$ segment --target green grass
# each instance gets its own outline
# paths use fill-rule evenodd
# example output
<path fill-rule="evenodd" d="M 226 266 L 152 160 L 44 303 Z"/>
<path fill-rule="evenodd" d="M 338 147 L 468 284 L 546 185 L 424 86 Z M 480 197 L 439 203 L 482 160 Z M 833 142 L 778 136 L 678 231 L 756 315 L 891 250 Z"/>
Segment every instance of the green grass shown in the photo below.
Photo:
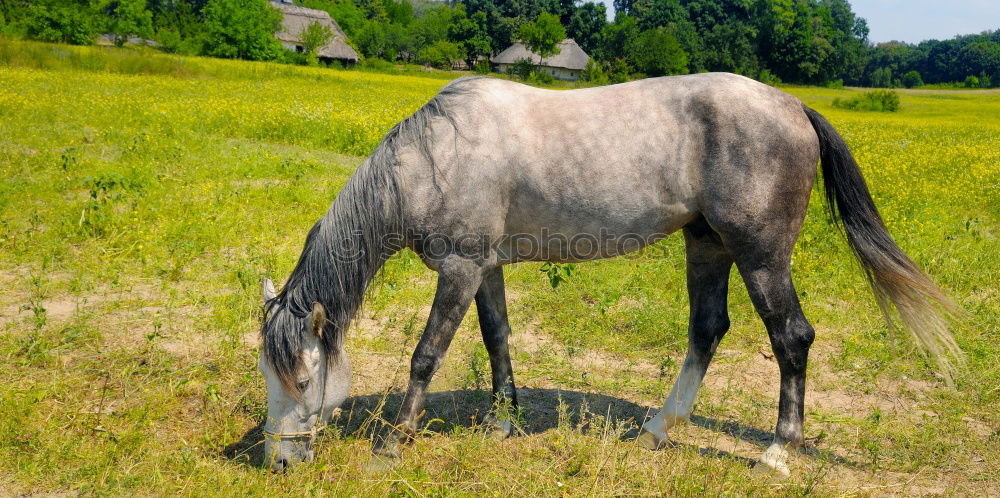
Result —
<path fill-rule="evenodd" d="M 507 268 L 515 373 L 525 407 L 526 435 L 497 443 L 476 431 L 474 421 L 488 406 L 488 372 L 474 316 L 467 317 L 434 384 L 424 435 L 406 450 L 404 462 L 386 477 L 365 474 L 370 434 L 385 392 L 386 415 L 394 415 L 408 360 L 433 296 L 433 276 L 411 252 L 392 258 L 347 343 L 355 367 L 354 408 L 318 442 L 316 462 L 287 475 L 273 475 L 253 465 L 266 399 L 256 367 L 260 276 L 280 281 L 292 270 L 308 228 L 325 210 L 358 163 L 392 124 L 415 110 L 445 83 L 443 79 L 163 56 L 135 64 L 167 64 L 165 70 L 116 70 L 129 52 L 0 41 L 0 305 L 0 485 L 10 493 L 201 494 L 679 494 L 997 494 L 1000 441 L 998 237 L 1000 214 L 1000 94 L 981 92 L 905 92 L 899 113 L 858 113 L 832 108 L 833 98 L 850 98 L 855 90 L 786 88 L 828 117 L 852 146 L 890 229 L 904 249 L 971 314 L 968 327 L 955 331 L 969 364 L 954 388 L 947 387 L 904 334 L 886 328 L 846 245 L 825 214 L 817 187 L 794 257 L 794 276 L 806 313 L 817 329 L 806 404 L 809 451 L 791 461 L 793 477 L 783 482 L 750 468 L 776 422 L 778 376 L 764 332 L 735 273 L 730 292 L 733 324 L 701 391 L 693 422 L 671 433 L 679 446 L 653 454 L 630 443 L 636 421 L 661 404 L 683 360 L 687 322 L 683 245 L 678 235 L 659 243 L 659 253 L 578 265 L 570 281 L 553 290 L 537 263 Z M 92 64 L 31 62 L 68 49 Z"/>

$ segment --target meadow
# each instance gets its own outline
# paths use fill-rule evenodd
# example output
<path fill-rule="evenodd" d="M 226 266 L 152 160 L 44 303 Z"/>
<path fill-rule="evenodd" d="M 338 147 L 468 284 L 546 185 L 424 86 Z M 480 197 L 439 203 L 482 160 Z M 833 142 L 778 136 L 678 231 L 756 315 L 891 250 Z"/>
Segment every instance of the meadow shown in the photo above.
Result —
<path fill-rule="evenodd" d="M 0 360 L 0 494 L 223 495 L 269 494 L 450 495 L 722 494 L 727 495 L 1000 495 L 1000 254 L 1000 93 L 902 90 L 899 113 L 874 113 L 835 109 L 831 102 L 856 94 L 853 89 L 784 88 L 829 118 L 851 146 L 891 232 L 902 247 L 970 314 L 954 332 L 967 362 L 950 387 L 904 333 L 887 327 L 843 238 L 829 219 L 818 184 L 793 259 L 794 278 L 807 315 L 816 328 L 806 401 L 806 447 L 790 461 L 793 477 L 782 480 L 752 465 L 770 439 L 777 413 L 778 373 L 764 330 L 735 271 L 731 278 L 730 310 L 732 325 L 705 380 L 691 422 L 671 431 L 674 446 L 656 453 L 633 443 L 637 425 L 660 406 L 684 359 L 688 316 L 682 239 L 677 233 L 637 256 L 578 265 L 571 279 L 553 289 L 538 263 L 506 268 L 515 376 L 524 409 L 519 436 L 496 442 L 476 427 L 489 403 L 489 366 L 473 311 L 462 324 L 445 364 L 435 378 L 423 430 L 397 467 L 380 476 L 366 472 L 372 431 L 395 413 L 408 375 L 409 357 L 430 306 L 435 276 L 410 252 L 392 258 L 348 336 L 347 348 L 356 373 L 346 412 L 317 441 L 315 462 L 282 476 L 259 467 L 266 398 L 257 363 L 261 276 L 280 282 L 291 272 L 309 228 L 324 212 L 357 165 L 392 125 L 413 112 L 447 82 L 443 77 L 305 68 L 0 41 Z"/>

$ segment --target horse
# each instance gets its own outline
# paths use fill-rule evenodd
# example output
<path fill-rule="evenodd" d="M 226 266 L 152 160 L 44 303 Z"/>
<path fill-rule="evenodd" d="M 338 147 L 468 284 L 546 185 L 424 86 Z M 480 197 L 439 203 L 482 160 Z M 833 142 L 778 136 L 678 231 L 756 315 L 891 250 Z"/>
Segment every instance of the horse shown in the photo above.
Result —
<path fill-rule="evenodd" d="M 509 326 L 502 266 L 523 261 L 580 262 L 617 256 L 639 250 L 680 229 L 684 234 L 690 306 L 689 345 L 680 373 L 662 408 L 641 426 L 637 443 L 652 449 L 665 448 L 671 427 L 690 418 L 695 397 L 712 357 L 730 324 L 727 308 L 728 280 L 734 264 L 765 327 L 781 374 L 778 417 L 773 439 L 759 460 L 775 472 L 788 476 L 787 451 L 802 445 L 807 358 L 815 332 L 803 313 L 790 274 L 791 254 L 805 216 L 812 187 L 820 168 L 829 209 L 852 249 L 887 320 L 901 323 L 945 371 L 960 352 L 948 328 L 958 308 L 892 240 L 847 144 L 828 121 L 794 96 L 747 78 L 723 72 L 647 79 L 603 87 L 556 91 L 488 77 L 453 80 L 419 110 L 393 127 L 340 191 L 326 214 L 310 229 L 299 260 L 280 293 L 266 280 L 259 368 L 266 381 L 268 410 L 264 427 L 266 465 L 276 472 L 313 458 L 312 441 L 349 394 L 351 365 L 343 349 L 344 337 L 368 287 L 388 258 L 402 249 L 413 250 L 438 277 L 432 308 L 411 360 L 408 386 L 394 424 L 373 438 L 373 453 L 399 459 L 402 444 L 413 438 L 429 384 L 472 301 L 476 302 L 482 337 L 490 359 L 494 407 L 488 420 L 499 437 L 511 435 L 512 422 L 495 407 L 518 405 L 508 346 Z"/>

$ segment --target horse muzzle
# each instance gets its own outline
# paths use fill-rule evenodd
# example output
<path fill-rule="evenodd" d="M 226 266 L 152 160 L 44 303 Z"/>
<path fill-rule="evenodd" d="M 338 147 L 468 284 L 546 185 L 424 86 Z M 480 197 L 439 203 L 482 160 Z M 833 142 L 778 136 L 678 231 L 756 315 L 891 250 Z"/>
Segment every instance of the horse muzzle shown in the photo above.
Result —
<path fill-rule="evenodd" d="M 265 440 L 264 457 L 264 466 L 274 472 L 283 472 L 291 469 L 300 463 L 305 462 L 309 462 L 314 459 L 313 442 L 314 438 L 293 439 Z"/>

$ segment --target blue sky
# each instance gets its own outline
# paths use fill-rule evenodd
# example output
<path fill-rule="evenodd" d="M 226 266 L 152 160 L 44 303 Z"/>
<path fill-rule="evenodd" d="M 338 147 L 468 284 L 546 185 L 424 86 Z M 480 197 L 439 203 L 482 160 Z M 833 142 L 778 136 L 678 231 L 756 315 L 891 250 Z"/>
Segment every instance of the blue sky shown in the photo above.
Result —
<path fill-rule="evenodd" d="M 1000 29 L 1000 0 L 856 0 L 850 2 L 855 13 L 868 20 L 871 42 L 882 42 L 896 40 L 914 43 L 927 39 L 947 39 L 959 34 L 969 34 L 983 31 Z M 613 0 L 603 0 L 608 7 L 609 18 L 613 18 Z"/>

